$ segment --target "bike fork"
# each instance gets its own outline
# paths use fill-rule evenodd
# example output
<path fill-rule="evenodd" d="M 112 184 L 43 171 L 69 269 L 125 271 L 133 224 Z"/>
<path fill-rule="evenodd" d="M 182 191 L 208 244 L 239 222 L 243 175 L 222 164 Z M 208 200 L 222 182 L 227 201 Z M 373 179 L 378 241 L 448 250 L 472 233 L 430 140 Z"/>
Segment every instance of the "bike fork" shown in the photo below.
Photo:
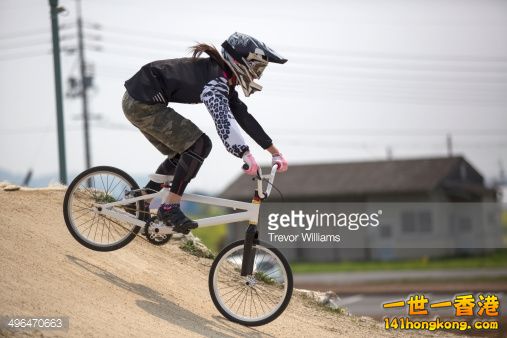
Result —
<path fill-rule="evenodd" d="M 255 224 L 250 224 L 246 231 L 245 237 L 243 257 L 241 272 L 241 276 L 245 276 L 252 275 L 253 271 L 253 267 L 255 254 L 255 250 L 253 247 L 254 242 L 258 237 L 258 233 L 257 228 Z"/>

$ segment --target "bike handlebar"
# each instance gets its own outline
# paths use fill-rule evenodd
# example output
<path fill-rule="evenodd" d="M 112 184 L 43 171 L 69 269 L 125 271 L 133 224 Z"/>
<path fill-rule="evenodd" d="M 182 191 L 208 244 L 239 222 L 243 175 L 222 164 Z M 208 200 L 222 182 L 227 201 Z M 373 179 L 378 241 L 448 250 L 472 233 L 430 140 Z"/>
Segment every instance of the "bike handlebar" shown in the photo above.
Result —
<path fill-rule="evenodd" d="M 260 167 L 258 168 L 257 177 L 257 182 L 258 186 L 257 191 L 260 198 L 263 199 L 267 198 L 270 194 L 272 189 L 275 176 L 278 168 L 278 164 L 274 164 L 271 169 L 271 171 L 269 175 L 264 175 L 263 177 L 262 171 Z M 267 182 L 268 182 L 265 193 L 262 184 L 262 179 L 264 178 L 268 178 Z M 244 170 L 248 170 L 249 166 L 246 162 L 242 166 L 243 171 Z"/>
<path fill-rule="evenodd" d="M 249 165 L 246 163 L 245 162 L 242 166 L 243 171 L 244 170 L 248 170 L 249 169 Z M 272 166 L 276 166 L 278 169 L 279 164 L 275 164 L 275 165 Z"/>

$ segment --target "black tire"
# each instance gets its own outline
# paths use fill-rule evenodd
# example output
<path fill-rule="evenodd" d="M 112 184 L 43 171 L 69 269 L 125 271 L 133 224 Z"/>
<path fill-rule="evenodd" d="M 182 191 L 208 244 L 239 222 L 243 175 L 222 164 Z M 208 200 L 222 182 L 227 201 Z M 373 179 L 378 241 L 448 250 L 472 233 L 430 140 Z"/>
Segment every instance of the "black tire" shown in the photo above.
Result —
<path fill-rule="evenodd" d="M 63 206 L 63 210 L 65 222 L 68 229 L 71 234 L 79 243 L 88 248 L 97 251 L 106 252 L 120 249 L 132 241 L 140 230 L 139 226 L 129 224 L 130 230 L 125 229 L 125 235 L 117 241 L 111 244 L 98 244 L 86 239 L 78 230 L 78 226 L 74 224 L 76 219 L 73 216 L 73 206 L 74 194 L 81 185 L 90 181 L 93 174 L 109 174 L 122 179 L 130 185 L 128 189 L 133 190 L 139 189 L 139 187 L 133 178 L 123 171 L 117 168 L 108 166 L 97 166 L 84 171 L 73 180 L 67 189 L 64 199 Z M 142 214 L 144 202 L 139 201 L 132 205 L 136 209 L 128 212 L 138 219 L 142 219 Z M 106 221 L 102 220 L 103 224 L 104 231 Z M 90 198 L 96 198 L 94 193 Z M 86 212 L 86 207 L 81 208 Z M 112 233 L 109 227 L 108 232 Z M 106 192 L 106 198 L 108 196 Z M 117 221 L 115 224 L 119 224 Z M 93 220 L 95 220 L 95 215 Z"/>
<path fill-rule="evenodd" d="M 257 326 L 264 325 L 274 320 L 283 313 L 290 301 L 293 290 L 293 277 L 291 269 L 285 257 L 277 249 L 270 246 L 265 243 L 256 240 L 254 243 L 254 248 L 262 248 L 262 250 L 270 252 L 276 256 L 282 264 L 284 270 L 286 275 L 286 292 L 275 311 L 267 317 L 259 320 L 246 320 L 232 314 L 225 309 L 220 302 L 217 296 L 215 286 L 215 278 L 216 270 L 221 261 L 228 252 L 232 252 L 236 247 L 243 247 L 244 243 L 244 239 L 230 244 L 221 251 L 215 259 L 210 270 L 208 283 L 210 295 L 215 306 L 222 315 L 232 321 L 247 326 Z M 241 271 L 237 271 L 238 277 Z"/>

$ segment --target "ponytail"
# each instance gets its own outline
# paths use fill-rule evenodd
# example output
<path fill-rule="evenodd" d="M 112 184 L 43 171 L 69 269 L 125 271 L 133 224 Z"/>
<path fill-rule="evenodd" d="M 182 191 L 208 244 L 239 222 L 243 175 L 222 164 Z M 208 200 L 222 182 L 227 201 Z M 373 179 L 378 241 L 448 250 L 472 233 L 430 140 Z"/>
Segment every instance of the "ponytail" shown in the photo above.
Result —
<path fill-rule="evenodd" d="M 196 59 L 202 55 L 202 53 L 206 53 L 220 65 L 224 68 L 224 62 L 222 57 L 219 51 L 213 45 L 209 45 L 204 43 L 199 43 L 195 45 L 190 47 L 189 49 L 192 54 L 192 58 Z"/>

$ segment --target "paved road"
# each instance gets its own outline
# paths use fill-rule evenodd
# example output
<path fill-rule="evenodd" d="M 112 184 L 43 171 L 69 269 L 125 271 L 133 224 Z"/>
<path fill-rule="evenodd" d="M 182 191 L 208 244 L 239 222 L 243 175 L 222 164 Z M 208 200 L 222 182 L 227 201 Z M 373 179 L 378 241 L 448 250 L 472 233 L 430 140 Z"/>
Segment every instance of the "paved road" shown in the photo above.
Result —
<path fill-rule="evenodd" d="M 310 274 L 295 274 L 294 279 L 295 283 L 312 284 L 314 283 L 335 285 L 346 284 L 376 282 L 403 281 L 412 280 L 436 280 L 459 279 L 477 279 L 483 277 L 492 278 L 507 277 L 507 268 L 486 268 L 482 269 L 462 269 L 440 270 L 417 270 L 395 271 L 385 271 L 353 272 L 324 273 Z"/>

